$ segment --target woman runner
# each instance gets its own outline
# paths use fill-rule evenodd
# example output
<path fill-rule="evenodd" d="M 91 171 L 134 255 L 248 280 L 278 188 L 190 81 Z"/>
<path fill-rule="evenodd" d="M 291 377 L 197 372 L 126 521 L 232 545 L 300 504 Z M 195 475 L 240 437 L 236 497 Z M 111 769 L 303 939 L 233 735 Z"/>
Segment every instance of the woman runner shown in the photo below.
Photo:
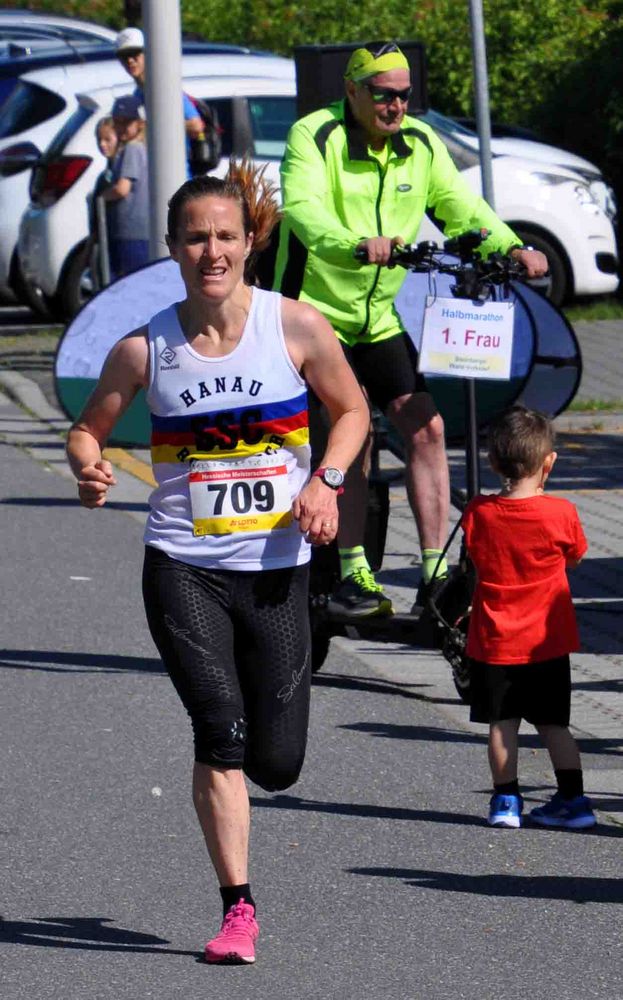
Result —
<path fill-rule="evenodd" d="M 141 387 L 145 388 L 152 421 L 152 461 L 156 483 L 145 533 L 144 600 L 150 631 L 193 725 L 194 741 L 193 801 L 220 888 L 224 916 L 221 930 L 204 948 L 207 962 L 253 963 L 259 930 L 248 876 L 249 801 L 244 774 L 267 791 L 285 789 L 297 780 L 305 754 L 310 694 L 310 642 L 307 597 L 309 544 L 328 544 L 337 536 L 337 497 L 344 474 L 364 443 L 369 421 L 368 407 L 329 323 L 312 306 L 248 284 L 252 259 L 266 244 L 278 210 L 268 184 L 248 164 L 232 165 L 226 180 L 203 176 L 184 183 L 169 202 L 167 243 L 185 284 L 186 298 L 153 317 L 148 325 L 123 337 L 110 352 L 95 390 L 69 434 L 68 455 L 83 506 L 102 507 L 115 480 L 111 464 L 102 457 L 102 449 L 115 424 Z M 321 467 L 310 479 L 306 389 L 308 383 L 326 406 L 332 426 Z"/>

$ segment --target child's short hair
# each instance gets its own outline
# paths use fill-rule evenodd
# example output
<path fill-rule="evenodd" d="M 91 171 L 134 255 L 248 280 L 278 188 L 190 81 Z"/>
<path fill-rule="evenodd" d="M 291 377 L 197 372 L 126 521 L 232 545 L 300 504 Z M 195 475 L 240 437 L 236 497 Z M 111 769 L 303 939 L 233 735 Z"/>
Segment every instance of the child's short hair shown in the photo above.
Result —
<path fill-rule="evenodd" d="M 551 422 L 544 414 L 516 404 L 497 416 L 490 424 L 488 444 L 490 464 L 498 474 L 512 481 L 516 481 L 536 473 L 543 463 L 547 455 L 554 450 L 555 433 Z"/>
<path fill-rule="evenodd" d="M 107 115 L 100 118 L 97 122 L 95 128 L 95 134 L 97 139 L 99 140 L 102 128 L 107 127 L 114 130 L 114 123 L 113 119 L 111 115 Z"/>

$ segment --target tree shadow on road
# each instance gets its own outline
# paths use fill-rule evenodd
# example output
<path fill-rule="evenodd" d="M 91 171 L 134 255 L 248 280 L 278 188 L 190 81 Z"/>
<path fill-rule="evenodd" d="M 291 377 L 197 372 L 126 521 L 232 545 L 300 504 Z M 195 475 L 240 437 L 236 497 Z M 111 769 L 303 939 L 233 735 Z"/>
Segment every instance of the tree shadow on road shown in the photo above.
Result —
<path fill-rule="evenodd" d="M 254 796 L 249 799 L 253 807 L 260 808 L 325 813 L 367 819 L 399 820 L 440 823 L 461 826 L 474 826 L 481 827 L 491 833 L 491 829 L 481 815 L 476 816 L 467 814 L 366 803 L 334 802 L 303 798 L 285 794 L 278 794 L 271 797 Z M 623 837 L 623 827 L 599 824 L 592 828 L 582 831 L 582 836 Z"/>
<path fill-rule="evenodd" d="M 203 956 L 198 952 L 161 947 L 170 944 L 168 940 L 157 936 L 114 926 L 110 918 L 98 917 L 42 917 L 29 920 L 6 920 L 0 917 L 0 943 L 30 945 L 79 950 L 158 953 L 193 957 L 202 960 Z"/>
<path fill-rule="evenodd" d="M 389 722 L 378 721 L 346 724 L 338 727 L 350 731 L 365 733 L 377 738 L 396 739 L 415 741 L 487 745 L 487 734 L 458 729 L 445 729 L 441 727 L 397 724 Z M 576 739 L 582 754 L 612 755 L 618 757 L 623 756 L 623 736 L 619 738 L 596 738 L 586 737 Z M 521 733 L 519 737 L 520 748 L 543 750 L 543 745 L 537 734 Z"/>
<path fill-rule="evenodd" d="M 22 650 L 0 649 L 0 668 L 32 670 L 54 673 L 125 673 L 130 672 L 164 674 L 164 668 L 160 659 L 154 658 L 80 652 L 69 652 L 53 650 Z"/>
<path fill-rule="evenodd" d="M 0 499 L 0 505 L 43 508 L 58 507 L 70 507 L 83 508 L 77 497 L 10 497 Z M 145 512 L 149 512 L 149 505 L 145 502 L 119 502 L 107 499 L 106 508 L 115 510 Z"/>
<path fill-rule="evenodd" d="M 623 879 L 606 878 L 571 876 L 531 876 L 503 874 L 471 875 L 455 872 L 446 872 L 421 869 L 370 867 L 347 869 L 352 874 L 401 879 L 409 886 L 451 892 L 506 898 L 560 900 L 578 903 L 623 903 Z"/>
<path fill-rule="evenodd" d="M 458 703 L 458 698 L 450 698 L 434 697 L 422 692 L 421 688 L 434 687 L 434 685 L 420 683 L 400 682 L 361 676 L 345 675 L 324 671 L 315 674 L 312 679 L 312 685 L 320 687 L 326 687 L 388 695 L 395 695 L 432 704 L 454 704 Z"/>

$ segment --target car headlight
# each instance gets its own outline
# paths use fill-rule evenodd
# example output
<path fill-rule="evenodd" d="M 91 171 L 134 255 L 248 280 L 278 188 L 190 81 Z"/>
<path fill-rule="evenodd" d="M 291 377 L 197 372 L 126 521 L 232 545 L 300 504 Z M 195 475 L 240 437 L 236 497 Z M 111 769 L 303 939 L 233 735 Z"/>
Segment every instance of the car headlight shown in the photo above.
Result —
<path fill-rule="evenodd" d="M 588 212 L 595 213 L 604 210 L 598 198 L 593 193 L 588 184 L 574 179 L 568 175 L 547 171 L 521 171 L 522 181 L 533 184 L 556 186 L 567 184 L 572 185 L 573 192 L 581 208 Z"/>
<path fill-rule="evenodd" d="M 590 188 L 584 184 L 576 184 L 574 187 L 574 193 L 581 207 L 587 211 L 596 213 L 602 210 L 598 200 L 594 196 Z"/>
<path fill-rule="evenodd" d="M 588 184 L 592 195 L 595 200 L 607 217 L 613 221 L 617 215 L 617 206 L 616 197 L 612 188 L 606 184 L 603 180 L 596 180 Z"/>

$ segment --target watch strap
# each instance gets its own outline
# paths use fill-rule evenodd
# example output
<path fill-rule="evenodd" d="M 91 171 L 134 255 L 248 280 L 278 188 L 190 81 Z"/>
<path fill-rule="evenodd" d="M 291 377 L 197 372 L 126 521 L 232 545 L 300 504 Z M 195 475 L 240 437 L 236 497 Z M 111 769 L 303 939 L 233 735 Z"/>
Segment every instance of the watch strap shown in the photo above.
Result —
<path fill-rule="evenodd" d="M 316 469 L 311 478 L 317 477 L 321 479 L 323 483 L 339 495 L 341 495 L 344 491 L 343 485 L 337 486 L 337 487 L 326 481 L 324 475 L 326 471 L 326 467 L 321 467 Z"/>

